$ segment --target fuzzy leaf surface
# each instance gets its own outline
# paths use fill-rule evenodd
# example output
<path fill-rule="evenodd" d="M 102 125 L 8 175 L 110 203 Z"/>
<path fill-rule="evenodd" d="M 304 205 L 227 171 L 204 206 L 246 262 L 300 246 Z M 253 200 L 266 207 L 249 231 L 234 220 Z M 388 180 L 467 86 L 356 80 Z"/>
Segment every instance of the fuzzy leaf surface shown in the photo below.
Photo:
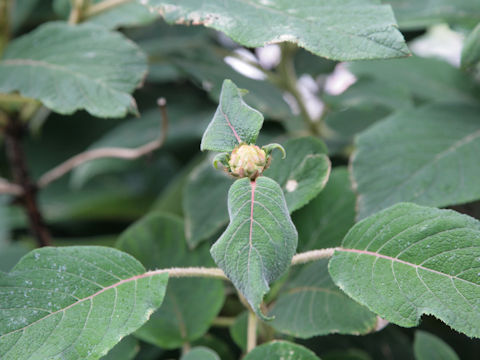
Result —
<path fill-rule="evenodd" d="M 320 140 L 313 137 L 306 137 L 289 140 L 284 145 L 287 156 L 283 160 L 278 152 L 274 152 L 271 164 L 264 174 L 278 182 L 284 192 L 289 211 L 292 212 L 302 207 L 314 198 L 325 186 L 328 180 L 330 174 L 331 166 L 330 160 L 326 154 L 327 150 L 325 144 Z"/>
<path fill-rule="evenodd" d="M 0 313 L 0 357 L 4 360 L 28 359 L 33 360 L 56 359 L 99 359 L 121 339 L 139 328 L 162 303 L 168 278 L 168 273 L 146 273 L 144 267 L 131 256 L 115 249 L 96 246 L 76 246 L 61 248 L 48 247 L 31 251 L 7 274 L 0 274 L 0 298 L 2 306 Z"/>
<path fill-rule="evenodd" d="M 248 353 L 244 358 L 244 360 L 259 360 L 272 359 L 295 360 L 319 360 L 319 358 L 310 350 L 300 345 L 286 341 L 274 341 L 258 346 Z"/>
<path fill-rule="evenodd" d="M 419 330 L 415 332 L 414 345 L 413 344 L 415 359 L 418 360 L 428 360 L 432 359 L 445 360 L 460 360 L 459 358 L 452 348 L 441 339 L 433 334 L 428 333 L 424 331 Z"/>
<path fill-rule="evenodd" d="M 146 56 L 136 45 L 119 33 L 110 31 L 102 27 L 90 24 L 71 26 L 64 22 L 51 22 L 40 26 L 32 32 L 12 41 L 9 45 L 0 61 L 0 92 L 9 92 L 18 91 L 21 95 L 41 101 L 45 106 L 58 113 L 70 114 L 83 108 L 96 117 L 123 117 L 129 112 L 136 112 L 136 102 L 130 94 L 141 82 L 147 71 Z"/>
<path fill-rule="evenodd" d="M 355 222 L 355 195 L 351 187 L 348 170 L 346 167 L 335 167 L 332 171 L 330 178 L 324 190 L 314 199 L 304 207 L 292 215 L 293 220 L 298 230 L 299 236 L 298 252 L 322 248 L 335 247 L 340 245 L 343 238 Z"/>
<path fill-rule="evenodd" d="M 158 12 L 170 23 L 181 23 L 207 26 L 223 32 L 237 42 L 247 47 L 260 47 L 268 44 L 286 41 L 293 42 L 319 56 L 337 60 L 352 60 L 408 56 L 409 51 L 398 29 L 390 5 L 381 5 L 375 0 L 345 0 L 333 2 L 326 0 L 282 0 L 268 1 L 232 0 L 227 3 L 221 0 L 147 0 L 146 5 Z"/>
<path fill-rule="evenodd" d="M 201 143 L 201 150 L 207 150 L 231 152 L 239 143 L 246 143 L 250 144 L 255 142 L 263 123 L 263 116 L 261 113 L 247 105 L 242 98 L 242 92 L 232 81 L 227 79 L 223 83 L 218 107 L 213 118 L 204 133 Z"/>
<path fill-rule="evenodd" d="M 137 337 L 152 344 L 168 349 L 181 347 L 184 343 L 193 341 L 201 337 L 208 329 L 211 323 L 222 307 L 224 300 L 223 284 L 221 280 L 202 278 L 183 278 L 181 279 L 170 279 L 164 301 L 160 309 L 153 314 L 148 322 L 135 333 Z M 209 254 L 207 246 L 199 247 L 193 251 L 188 251 L 184 235 L 184 223 L 176 216 L 155 213 L 151 213 L 135 223 L 124 232 L 118 240 L 117 247 L 134 256 L 148 269 L 196 266 L 213 266 L 213 262 Z"/>
<path fill-rule="evenodd" d="M 290 218 L 283 193 L 279 185 L 274 180 L 261 176 L 253 183 L 247 178 L 239 179 L 231 186 L 228 196 L 228 205 L 230 220 L 230 224 L 222 235 L 211 248 L 211 253 L 216 263 L 227 275 L 239 291 L 243 294 L 254 311 L 265 320 L 260 308 L 263 297 L 269 289 L 269 284 L 285 272 L 288 268 L 297 246 L 297 232 Z"/>
<path fill-rule="evenodd" d="M 363 306 L 352 300 L 335 285 L 331 279 L 327 268 L 328 260 L 323 259 L 304 266 L 298 275 L 287 283 L 286 287 L 278 299 L 269 315 L 276 316 L 271 325 L 278 331 L 300 338 L 307 338 L 334 333 L 358 335 L 373 331 L 377 322 L 376 315 Z"/>
<path fill-rule="evenodd" d="M 422 314 L 430 314 L 438 318 L 454 329 L 469 336 L 480 337 L 480 222 L 468 216 L 449 210 L 441 210 L 408 203 L 401 203 L 380 212 L 356 224 L 345 237 L 341 248 L 337 249 L 329 264 L 329 271 L 336 285 L 354 299 L 385 319 L 401 326 L 412 327 L 418 324 Z"/>
<path fill-rule="evenodd" d="M 478 154 L 480 147 L 480 124 L 479 119 L 480 107 L 458 103 L 436 103 L 399 113 L 369 128 L 357 138 L 357 150 L 352 159 L 353 179 L 358 195 L 357 202 L 359 218 L 363 218 L 398 202 L 406 201 L 431 206 L 444 206 L 458 204 L 480 199 L 480 184 L 477 180 L 480 176 L 480 169 L 478 165 Z"/>
<path fill-rule="evenodd" d="M 461 63 L 462 68 L 466 68 L 467 69 L 474 66 L 480 62 L 480 22 L 472 31 L 465 40 L 464 45 L 462 50 Z"/>

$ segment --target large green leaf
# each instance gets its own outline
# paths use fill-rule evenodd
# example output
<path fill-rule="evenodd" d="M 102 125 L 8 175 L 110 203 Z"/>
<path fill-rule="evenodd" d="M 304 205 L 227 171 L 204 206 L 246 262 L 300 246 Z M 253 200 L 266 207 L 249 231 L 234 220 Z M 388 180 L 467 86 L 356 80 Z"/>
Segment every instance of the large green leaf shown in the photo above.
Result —
<path fill-rule="evenodd" d="M 248 47 L 257 47 L 272 43 L 279 43 L 283 41 L 291 41 L 320 56 L 338 60 L 349 60 L 398 57 L 410 54 L 397 27 L 391 8 L 374 0 L 344 0 L 333 3 L 326 0 L 282 0 L 268 1 L 232 0 L 227 3 L 221 0 L 147 0 L 146 4 L 159 13 L 170 23 L 183 23 L 207 26 L 223 32 L 237 42 Z"/>
<path fill-rule="evenodd" d="M 221 280 L 201 278 L 193 278 L 189 279 L 170 279 L 164 301 L 160 309 L 154 313 L 149 321 L 134 334 L 143 340 L 164 348 L 174 348 L 181 347 L 183 343 L 190 342 L 199 338 L 207 331 L 212 321 L 221 309 L 224 299 L 223 286 Z M 118 240 L 117 247 L 131 254 L 141 261 L 147 269 L 166 268 L 184 266 L 198 266 L 213 265 L 206 246 L 200 247 L 193 251 L 188 251 L 183 233 L 184 225 L 180 218 L 155 213 L 151 213 L 137 222 L 125 231 Z"/>
<path fill-rule="evenodd" d="M 273 156 L 270 167 L 264 172 L 265 176 L 272 178 L 278 182 L 284 192 L 289 211 L 292 212 L 302 207 L 317 195 L 324 187 L 328 180 L 330 174 L 331 164 L 329 159 L 326 154 L 327 150 L 325 144 L 320 140 L 313 137 L 304 137 L 287 141 L 284 145 L 287 155 L 284 160 L 279 156 Z"/>
<path fill-rule="evenodd" d="M 462 51 L 461 60 L 461 66 L 466 69 L 470 68 L 474 66 L 480 62 L 480 22 L 468 36 L 465 41 Z"/>
<path fill-rule="evenodd" d="M 406 203 L 401 203 L 374 215 L 356 224 L 345 237 L 341 248 L 337 248 L 329 264 L 329 271 L 335 283 L 351 297 L 389 321 L 405 327 L 411 327 L 417 325 L 422 314 L 431 314 L 443 321 L 454 329 L 474 337 L 480 337 L 480 221 L 450 210 L 442 210 Z"/>
<path fill-rule="evenodd" d="M 255 348 L 250 352 L 242 359 L 247 360 L 262 360 L 271 359 L 294 360 L 320 360 L 313 352 L 306 348 L 300 345 L 293 343 L 285 341 L 272 341 L 272 342 L 264 344 Z"/>
<path fill-rule="evenodd" d="M 432 58 L 423 58 L 414 56 L 406 59 L 382 60 L 374 61 L 356 62 L 349 64 L 349 68 L 357 77 L 364 78 L 372 78 L 382 82 L 382 85 L 377 84 L 378 89 L 394 87 L 398 89 L 403 89 L 407 91 L 420 101 L 444 100 L 451 101 L 464 101 L 477 102 L 479 91 L 471 77 L 444 61 Z"/>
<path fill-rule="evenodd" d="M 288 268 L 297 246 L 297 232 L 290 218 L 282 190 L 276 182 L 266 177 L 260 177 L 253 182 L 246 178 L 238 180 L 231 186 L 228 196 L 228 205 L 230 220 L 230 224 L 222 235 L 211 248 L 211 253 L 216 263 L 227 275 L 239 291 L 243 294 L 254 311 L 261 317 L 265 318 L 260 308 L 263 297 L 269 289 L 269 284 L 285 272 Z"/>
<path fill-rule="evenodd" d="M 418 330 L 415 334 L 414 347 L 415 360 L 459 360 L 459 358 L 450 346 L 436 336 L 423 331 Z"/>
<path fill-rule="evenodd" d="M 472 201 L 480 198 L 480 183 L 476 180 L 480 175 L 477 156 L 480 143 L 480 124 L 479 119 L 480 107 L 458 103 L 446 104 L 430 104 L 418 109 L 414 109 L 395 115 L 363 132 L 357 139 L 357 150 L 352 159 L 353 177 L 358 195 L 358 217 L 363 218 L 379 210 L 401 201 L 407 201 L 429 206 L 444 206 Z"/>
<path fill-rule="evenodd" d="M 297 337 L 306 338 L 333 333 L 350 334 L 356 335 L 368 333 L 375 329 L 377 321 L 376 315 L 363 306 L 352 300 L 335 285 L 331 279 L 327 268 L 328 260 L 324 259 L 305 266 L 295 278 L 289 281 L 269 314 L 275 317 L 271 325 L 278 331 Z"/>
<path fill-rule="evenodd" d="M 238 88 L 231 80 L 225 80 L 223 83 L 218 107 L 213 118 L 204 133 L 201 144 L 201 150 L 226 151 L 231 152 L 239 143 L 246 143 L 250 144 L 255 142 L 263 123 L 263 117 L 261 113 L 247 105 L 242 99 L 243 91 Z"/>
<path fill-rule="evenodd" d="M 228 216 L 227 197 L 228 191 L 233 182 L 233 178 L 224 172 L 213 168 L 212 164 L 212 160 L 209 158 L 194 169 L 190 174 L 184 187 L 183 198 L 183 209 L 185 216 L 185 232 L 188 244 L 192 247 L 196 246 L 202 241 L 216 234 L 228 221 Z M 203 211 L 207 205 L 210 211 Z"/>
<path fill-rule="evenodd" d="M 132 336 L 128 336 L 124 338 L 107 353 L 107 355 L 103 356 L 100 360 L 130 360 L 134 359 L 140 348 L 138 340 Z"/>
<path fill-rule="evenodd" d="M 70 247 L 66 248 L 44 248 L 33 251 L 21 259 L 9 274 L 0 274 L 0 296 L 2 307 L 0 311 L 0 356 L 3 360 L 34 359 L 99 359 L 123 337 L 139 328 L 162 303 L 168 278 L 168 273 L 146 273 L 144 267 L 132 257 L 115 249 L 102 247 Z"/>
<path fill-rule="evenodd" d="M 93 115 L 100 117 L 118 117 L 125 116 L 127 112 L 136 112 L 136 104 L 130 93 L 139 85 L 147 70 L 146 57 L 136 45 L 118 33 L 109 31 L 102 27 L 89 24 L 71 26 L 63 22 L 52 22 L 40 26 L 32 32 L 17 39 L 10 43 L 0 63 L 0 92 L 18 91 L 24 96 L 39 100 L 46 106 L 54 111 L 64 114 L 70 114 L 80 109 L 84 109 Z"/>
<path fill-rule="evenodd" d="M 457 0 L 453 1 L 447 0 L 388 0 L 384 2 L 390 3 L 401 28 L 421 28 L 432 24 L 448 22 L 458 23 L 462 23 L 466 22 L 468 24 L 480 21 L 480 3 L 476 0 Z"/>
<path fill-rule="evenodd" d="M 321 248 L 334 247 L 340 245 L 341 241 L 350 228 L 354 225 L 355 215 L 355 195 L 351 187 L 347 168 L 343 167 L 336 167 L 332 171 L 329 181 L 323 191 L 305 207 L 296 212 L 292 216 L 293 220 L 298 230 L 299 237 L 298 252 Z"/>

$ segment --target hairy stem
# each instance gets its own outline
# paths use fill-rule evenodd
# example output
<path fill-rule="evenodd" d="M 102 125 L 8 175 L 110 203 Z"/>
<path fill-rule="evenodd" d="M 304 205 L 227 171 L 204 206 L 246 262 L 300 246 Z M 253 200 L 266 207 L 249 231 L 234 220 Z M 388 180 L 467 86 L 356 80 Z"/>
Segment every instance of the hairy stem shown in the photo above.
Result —
<path fill-rule="evenodd" d="M 94 4 L 88 7 L 84 14 L 85 19 L 86 18 L 91 17 L 99 14 L 103 12 L 111 9 L 115 7 L 132 1 L 133 0 L 106 0 L 99 3 Z"/>
<path fill-rule="evenodd" d="M 133 160 L 148 154 L 161 147 L 165 141 L 168 128 L 168 118 L 166 110 L 166 100 L 163 98 L 159 98 L 158 103 L 161 113 L 161 131 L 158 138 L 144 145 L 133 149 L 125 148 L 109 147 L 89 150 L 74 156 L 42 175 L 38 181 L 38 187 L 41 188 L 45 187 L 52 182 L 58 179 L 75 168 L 86 162 L 96 159 L 103 158 L 117 158 Z"/>
<path fill-rule="evenodd" d="M 306 105 L 300 92 L 298 89 L 298 81 L 294 63 L 294 57 L 297 49 L 295 45 L 288 43 L 282 43 L 282 57 L 279 65 L 278 66 L 278 70 L 281 80 L 276 84 L 292 95 L 297 103 L 300 111 L 301 116 L 313 134 L 321 136 L 320 126 L 309 115 Z"/>
<path fill-rule="evenodd" d="M 26 164 L 26 160 L 21 141 L 25 133 L 25 127 L 17 117 L 11 116 L 5 130 L 5 143 L 7 152 L 7 156 L 15 184 L 20 187 L 22 191 L 18 198 L 19 202 L 24 208 L 27 214 L 29 220 L 30 228 L 37 241 L 39 246 L 46 246 L 50 245 L 50 235 L 39 209 L 36 196 L 37 189 L 30 177 Z"/>
<path fill-rule="evenodd" d="M 255 348 L 257 344 L 257 330 L 258 320 L 255 314 L 252 310 L 249 310 L 248 314 L 247 333 L 247 347 L 246 349 L 247 353 L 249 352 Z"/>
<path fill-rule="evenodd" d="M 80 23 L 83 19 L 85 7 L 85 1 L 83 0 L 72 0 L 72 7 L 69 15 L 69 19 L 68 20 L 69 24 L 74 25 Z"/>
<path fill-rule="evenodd" d="M 231 317 L 224 317 L 218 316 L 220 317 L 215 318 L 212 323 L 212 326 L 221 327 L 228 327 L 232 326 L 235 322 L 235 318 Z"/>

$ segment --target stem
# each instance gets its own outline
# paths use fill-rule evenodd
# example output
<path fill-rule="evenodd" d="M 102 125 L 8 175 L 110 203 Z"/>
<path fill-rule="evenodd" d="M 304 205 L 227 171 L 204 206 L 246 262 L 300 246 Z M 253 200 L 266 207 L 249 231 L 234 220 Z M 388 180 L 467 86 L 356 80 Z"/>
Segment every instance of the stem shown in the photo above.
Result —
<path fill-rule="evenodd" d="M 257 343 L 257 330 L 258 320 L 255 314 L 252 310 L 249 309 L 248 315 L 247 336 L 247 350 L 246 348 L 247 353 L 254 349 L 256 347 Z"/>
<path fill-rule="evenodd" d="M 161 112 L 162 129 L 158 138 L 146 144 L 136 148 L 123 148 L 109 147 L 89 150 L 74 156 L 42 175 L 38 181 L 38 187 L 42 188 L 61 177 L 75 168 L 84 163 L 96 159 L 109 157 L 112 158 L 117 158 L 133 160 L 150 153 L 159 148 L 164 144 L 168 128 L 168 118 L 166 108 L 166 101 L 163 97 L 158 100 L 158 105 Z"/>
<path fill-rule="evenodd" d="M 84 18 L 86 18 L 91 17 L 115 7 L 129 2 L 133 0 L 106 0 L 99 3 L 97 3 L 88 7 L 84 14 Z"/>
<path fill-rule="evenodd" d="M 10 37 L 10 13 L 12 1 L 10 0 L 0 0 L 0 57 L 2 56 L 4 49 L 5 49 Z"/>
<path fill-rule="evenodd" d="M 229 317 L 224 317 L 218 316 L 220 317 L 215 318 L 212 323 L 212 326 L 221 327 L 228 327 L 232 326 L 235 322 L 235 318 Z"/>
<path fill-rule="evenodd" d="M 72 25 L 74 25 L 80 23 L 83 19 L 83 14 L 85 6 L 84 1 L 85 0 L 73 0 L 72 3 L 72 8 L 69 15 L 68 23 Z"/>
<path fill-rule="evenodd" d="M 336 248 L 328 248 L 324 249 L 314 250 L 302 253 L 296 254 L 292 259 L 292 265 L 297 265 L 322 259 L 332 257 L 334 252 Z"/>
<path fill-rule="evenodd" d="M 282 43 L 282 57 L 279 65 L 278 66 L 278 70 L 281 80 L 277 84 L 292 95 L 295 99 L 299 107 L 300 113 L 302 117 L 307 124 L 311 132 L 315 135 L 321 135 L 318 124 L 310 117 L 305 103 L 297 86 L 298 81 L 294 63 L 294 56 L 297 50 L 296 46 L 288 43 Z"/>
<path fill-rule="evenodd" d="M 22 188 L 22 193 L 18 198 L 20 203 L 24 208 L 28 216 L 30 228 L 38 242 L 39 246 L 46 246 L 50 245 L 50 235 L 39 209 L 36 197 L 37 188 L 31 180 L 29 173 L 27 169 L 25 156 L 21 142 L 25 132 L 24 126 L 17 117 L 11 116 L 5 130 L 5 141 L 8 159 L 15 183 Z"/>

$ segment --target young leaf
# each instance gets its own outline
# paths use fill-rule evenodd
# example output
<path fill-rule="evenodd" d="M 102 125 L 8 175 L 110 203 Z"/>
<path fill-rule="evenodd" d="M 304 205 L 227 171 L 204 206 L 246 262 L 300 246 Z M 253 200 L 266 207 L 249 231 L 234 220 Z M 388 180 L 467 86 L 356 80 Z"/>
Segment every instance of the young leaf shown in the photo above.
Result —
<path fill-rule="evenodd" d="M 207 26 L 223 32 L 237 42 L 247 47 L 260 47 L 268 44 L 286 41 L 293 42 L 317 55 L 336 60 L 352 60 L 406 56 L 410 53 L 398 29 L 390 6 L 380 5 L 376 0 L 348 0 L 334 3 L 323 0 L 298 0 L 266 2 L 253 2 L 246 0 L 233 0 L 226 6 L 223 0 L 145 0 L 146 5 L 158 12 L 170 23 L 183 23 Z"/>
<path fill-rule="evenodd" d="M 480 124 L 478 117 L 480 107 L 458 103 L 437 103 L 397 114 L 363 132 L 357 139 L 357 150 L 352 159 L 353 179 L 358 195 L 358 217 L 363 218 L 400 201 L 408 201 L 431 206 L 444 206 L 468 202 L 480 198 L 480 184 L 477 180 L 480 175 L 477 153 L 480 145 Z"/>
<path fill-rule="evenodd" d="M 228 196 L 228 205 L 230 220 L 230 224 L 222 235 L 212 247 L 210 252 L 218 266 L 223 269 L 226 274 L 237 288 L 245 297 L 252 308 L 260 317 L 265 318 L 261 311 L 260 307 L 263 297 L 269 289 L 269 284 L 286 271 L 296 250 L 297 242 L 297 232 L 290 218 L 282 190 L 276 182 L 263 176 L 252 182 L 247 178 L 239 179 L 231 186 Z"/>
<path fill-rule="evenodd" d="M 145 341 L 167 349 L 180 347 L 186 342 L 190 342 L 199 338 L 206 332 L 223 305 L 224 299 L 223 285 L 221 280 L 202 278 L 185 278 L 181 279 L 170 279 L 164 301 L 160 309 L 153 314 L 148 322 L 137 331 L 134 335 Z M 117 247 L 134 256 L 148 269 L 164 268 L 188 266 L 212 266 L 213 262 L 208 252 L 208 246 L 199 247 L 193 251 L 188 251 L 186 247 L 183 221 L 173 216 L 155 213 L 151 213 L 135 223 L 124 232 L 118 240 Z"/>
<path fill-rule="evenodd" d="M 480 62 L 480 22 L 472 31 L 465 40 L 464 45 L 462 50 L 461 61 L 461 68 L 466 69 L 471 68 Z"/>
<path fill-rule="evenodd" d="M 344 294 L 332 281 L 327 268 L 328 260 L 325 259 L 306 265 L 296 277 L 287 283 L 285 290 L 283 291 L 269 314 L 275 317 L 271 325 L 278 331 L 297 337 L 306 338 L 334 333 L 359 335 L 370 332 L 375 329 L 377 321 L 376 315 Z"/>
<path fill-rule="evenodd" d="M 26 255 L 8 274 L 0 274 L 0 296 L 2 307 L 0 311 L 0 356 L 1 360 L 36 359 L 98 359 L 124 337 L 139 328 L 162 303 L 168 278 L 168 273 L 146 273 L 142 265 L 131 256 L 114 249 L 94 246 L 63 248 L 44 248 L 35 250 Z"/>
<path fill-rule="evenodd" d="M 250 144 L 255 142 L 263 123 L 263 115 L 256 110 L 247 105 L 242 98 L 243 92 L 230 80 L 224 80 L 220 96 L 219 105 L 215 113 L 213 118 L 204 133 L 201 143 L 201 151 L 207 150 L 231 152 L 235 147 L 241 143 L 246 143 Z"/>
<path fill-rule="evenodd" d="M 0 61 L 0 92 L 9 92 L 18 91 L 21 95 L 39 100 L 47 107 L 54 111 L 64 114 L 70 114 L 83 108 L 95 117 L 123 117 L 128 112 L 136 112 L 136 104 L 130 93 L 139 85 L 147 70 L 146 57 L 138 47 L 119 33 L 109 31 L 102 27 L 89 24 L 71 26 L 63 22 L 52 22 L 40 26 L 32 32 L 17 39 L 10 43 Z"/>
<path fill-rule="evenodd" d="M 272 341 L 272 342 L 264 344 L 255 348 L 250 352 L 242 359 L 247 360 L 259 360 L 274 359 L 297 360 L 320 360 L 313 352 L 306 348 L 300 345 L 285 341 Z"/>
<path fill-rule="evenodd" d="M 320 140 L 313 137 L 304 137 L 287 141 L 284 145 L 287 155 L 285 159 L 278 155 L 274 154 L 270 167 L 263 174 L 278 182 L 284 192 L 289 211 L 290 213 L 302 207 L 317 195 L 324 187 L 328 180 L 330 174 L 331 164 L 329 159 L 326 154 L 327 150 L 325 144 Z"/>
<path fill-rule="evenodd" d="M 436 336 L 428 333 L 424 331 L 417 330 L 415 333 L 414 348 L 415 360 L 428 360 L 432 359 L 447 360 L 460 360 L 456 353 L 455 353 L 451 347 L 442 340 Z"/>
<path fill-rule="evenodd" d="M 335 167 L 332 171 L 329 181 L 324 189 L 319 195 L 303 208 L 293 214 L 292 218 L 299 234 L 298 252 L 322 248 L 335 247 L 340 245 L 343 238 L 355 222 L 355 195 L 351 187 L 348 171 L 347 167 Z"/>
<path fill-rule="evenodd" d="M 450 210 L 442 210 L 405 203 L 401 203 L 378 213 L 356 224 L 349 232 L 329 263 L 329 271 L 335 283 L 351 297 L 389 321 L 405 327 L 411 327 L 417 325 L 422 314 L 432 314 L 456 330 L 475 337 L 480 337 L 480 222 L 474 219 Z"/>

